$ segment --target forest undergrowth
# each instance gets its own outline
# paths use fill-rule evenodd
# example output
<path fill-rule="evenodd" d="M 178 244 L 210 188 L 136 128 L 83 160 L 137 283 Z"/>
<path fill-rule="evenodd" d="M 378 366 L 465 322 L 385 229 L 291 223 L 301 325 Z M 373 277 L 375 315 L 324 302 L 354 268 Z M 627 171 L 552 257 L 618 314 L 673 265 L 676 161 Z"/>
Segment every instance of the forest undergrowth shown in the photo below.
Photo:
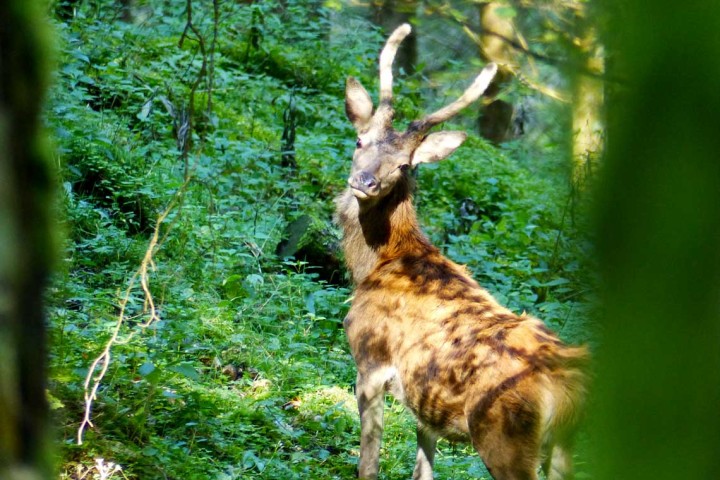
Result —
<path fill-rule="evenodd" d="M 354 145 L 354 132 L 343 111 L 344 78 L 351 74 L 369 86 L 375 84 L 377 57 L 384 36 L 354 11 L 290 0 L 282 2 L 197 2 L 189 15 L 185 2 L 137 2 L 132 22 L 123 21 L 119 3 L 82 1 L 70 15 L 58 5 L 53 12 L 58 64 L 45 116 L 60 174 L 57 218 L 64 235 L 62 254 L 49 296 L 50 374 L 48 393 L 57 427 L 60 478 L 197 479 L 354 479 L 359 445 L 359 424 L 353 392 L 355 370 L 341 326 L 351 293 L 343 272 L 328 277 L 311 258 L 283 258 L 276 253 L 291 224 L 309 218 L 306 242 L 319 242 L 329 259 L 337 259 L 338 230 L 332 225 L 333 199 L 344 187 Z M 425 232 L 451 259 L 468 266 L 482 285 L 517 312 L 526 311 L 538 316 L 573 344 L 589 341 L 588 300 L 592 293 L 581 201 L 570 185 L 564 132 L 567 122 L 561 106 L 537 101 L 535 131 L 499 148 L 474 135 L 448 161 L 419 170 L 416 202 Z M 482 65 L 475 58 L 451 61 L 449 52 L 435 51 L 425 55 L 449 56 L 443 70 L 400 75 L 396 81 L 397 114 L 402 124 L 462 90 Z M 414 420 L 389 397 L 381 463 L 382 479 L 410 478 L 415 456 Z M 435 477 L 453 479 L 490 478 L 470 447 L 441 441 Z M 457 128 L 473 131 L 476 110 L 454 121 Z M 535 94 L 517 87 L 506 95 L 517 101 Z M 577 456 L 577 478 L 584 478 L 582 447 Z"/>

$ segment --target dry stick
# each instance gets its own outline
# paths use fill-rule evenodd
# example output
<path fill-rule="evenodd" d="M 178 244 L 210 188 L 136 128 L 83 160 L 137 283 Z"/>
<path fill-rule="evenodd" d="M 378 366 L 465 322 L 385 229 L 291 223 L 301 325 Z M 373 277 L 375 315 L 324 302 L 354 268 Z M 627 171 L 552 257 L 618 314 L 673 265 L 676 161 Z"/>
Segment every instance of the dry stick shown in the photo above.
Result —
<path fill-rule="evenodd" d="M 213 0 L 213 30 L 209 55 L 209 65 L 207 79 L 207 89 L 208 93 L 207 106 L 207 117 L 210 118 L 212 111 L 212 96 L 214 84 L 215 58 L 215 54 L 219 20 L 219 0 Z"/>
<path fill-rule="evenodd" d="M 119 335 L 122 327 L 126 320 L 125 311 L 130 299 L 132 291 L 138 278 L 145 296 L 143 313 L 149 312 L 149 320 L 137 326 L 147 329 L 154 321 L 159 320 L 153 298 L 148 285 L 148 267 L 155 268 L 152 256 L 159 243 L 159 234 L 161 225 L 173 210 L 186 191 L 190 178 L 187 178 L 166 208 L 157 219 L 155 228 L 147 249 L 139 267 L 130 279 L 124 294 L 119 304 L 120 310 L 116 324 L 111 336 L 102 352 L 93 362 L 89 368 L 84 384 L 85 396 L 85 409 L 83 419 L 78 430 L 77 441 L 78 445 L 82 445 L 82 439 L 85 428 L 94 426 L 90 419 L 91 407 L 101 383 L 109 367 L 111 358 L 111 349 L 115 344 L 125 343 L 131 339 L 137 331 L 131 333 L 123 340 L 119 340 Z M 94 376 L 95 371 L 102 362 L 102 366 L 98 374 Z"/>
<path fill-rule="evenodd" d="M 131 333 L 123 340 L 119 339 L 121 329 L 126 320 L 125 311 L 138 277 L 144 294 L 143 314 L 149 312 L 149 317 L 147 321 L 138 325 L 141 328 L 146 328 L 159 319 L 153 297 L 149 289 L 148 278 L 148 268 L 155 268 L 152 255 L 159 244 L 159 234 L 161 225 L 182 198 L 191 179 L 189 164 L 189 152 L 193 125 L 192 120 L 194 112 L 194 95 L 207 70 L 207 57 L 204 40 L 192 22 L 192 0 L 187 0 L 187 22 L 179 40 L 179 44 L 181 48 L 189 30 L 194 33 L 198 42 L 202 57 L 202 63 L 200 71 L 192 86 L 190 94 L 188 139 L 184 142 L 181 155 L 185 165 L 184 182 L 164 211 L 158 217 L 155 228 L 147 249 L 138 269 L 129 280 L 129 284 L 119 305 L 120 310 L 116 324 L 111 336 L 102 352 L 93 362 L 90 367 L 84 384 L 85 394 L 85 409 L 84 416 L 78 431 L 78 445 L 82 444 L 83 432 L 87 426 L 93 427 L 90 417 L 92 404 L 96 397 L 100 385 L 109 367 L 111 356 L 111 349 L 114 345 L 128 342 L 137 331 Z M 94 373 L 101 363 L 100 373 L 93 378 Z M 163 241 L 168 237 L 166 232 Z"/>
<path fill-rule="evenodd" d="M 196 91 L 201 82 L 206 75 L 208 63 L 208 59 L 205 44 L 205 40 L 193 23 L 193 19 L 192 0 L 186 0 L 187 22 L 178 43 L 178 47 L 182 48 L 185 38 L 190 38 L 187 31 L 192 31 L 196 38 L 195 39 L 198 43 L 202 59 L 201 67 L 195 80 L 192 85 L 189 97 L 188 106 L 188 129 L 187 138 L 183 145 L 182 156 L 185 172 L 185 178 L 186 182 L 190 178 L 189 163 L 189 152 L 192 145 L 192 132 L 194 128 L 195 98 Z"/>

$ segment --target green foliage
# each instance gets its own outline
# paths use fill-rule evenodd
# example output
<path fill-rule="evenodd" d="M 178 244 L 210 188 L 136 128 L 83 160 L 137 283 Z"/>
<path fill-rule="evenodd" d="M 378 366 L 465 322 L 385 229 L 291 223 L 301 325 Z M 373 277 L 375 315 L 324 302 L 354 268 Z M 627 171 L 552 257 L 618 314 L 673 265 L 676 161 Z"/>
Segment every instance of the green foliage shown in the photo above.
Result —
<path fill-rule="evenodd" d="M 720 28 L 720 3 L 705 4 L 703 9 L 688 9 L 674 2 L 660 1 L 648 12 L 641 2 L 594 2 L 603 28 L 603 36 L 612 59 L 608 75 L 625 80 L 615 85 L 614 101 L 608 109 L 608 153 L 596 204 L 602 310 L 597 319 L 603 323 L 603 347 L 598 356 L 597 406 L 592 423 L 595 437 L 593 470 L 597 479 L 627 478 L 662 480 L 681 478 L 692 480 L 712 477 L 719 466 L 717 451 L 720 429 L 717 406 L 720 401 L 720 360 L 717 340 L 720 336 L 720 249 L 720 219 L 717 208 L 720 203 L 720 163 L 716 160 L 720 142 L 710 118 L 720 105 L 716 91 L 720 43 L 704 41 Z M 693 65 L 703 63 L 703 76 L 690 76 L 680 64 Z M 662 39 L 679 30 L 687 33 L 668 45 Z M 658 96 L 670 91 L 678 93 L 660 103 Z"/>
<path fill-rule="evenodd" d="M 372 90 L 380 35 L 361 18 L 335 18 L 330 10 L 302 2 L 221 2 L 216 26 L 211 4 L 194 2 L 193 24 L 209 52 L 216 27 L 211 90 L 196 34 L 191 31 L 179 47 L 187 17 L 180 2 L 140 2 L 135 25 L 118 21 L 116 7 L 98 2 L 79 3 L 76 17 L 57 24 L 60 63 L 47 111 L 62 174 L 62 220 L 66 233 L 65 258 L 50 295 L 51 372 L 50 389 L 62 438 L 62 472 L 65 479 L 80 464 L 88 466 L 101 457 L 121 465 L 126 478 L 298 478 L 352 478 L 357 464 L 359 425 L 352 390 L 355 374 L 342 329 L 349 289 L 321 282 L 311 265 L 276 258 L 273 254 L 287 224 L 305 214 L 313 219 L 313 228 L 331 228 L 332 199 L 343 189 L 355 136 L 344 116 L 342 98 L 345 75 L 356 75 Z M 484 285 L 515 309 L 535 313 L 572 341 L 585 340 L 584 309 L 588 285 L 583 252 L 570 206 L 574 205 L 557 144 L 517 144 L 500 151 L 472 136 L 451 160 L 419 171 L 418 207 L 428 234 L 450 257 L 469 266 Z M 119 300 L 146 251 L 158 215 L 183 186 L 187 173 L 191 176 L 179 203 L 163 224 L 148 281 L 160 320 L 143 327 L 145 295 L 139 284 L 131 290 L 125 323 L 91 412 L 95 428 L 86 430 L 83 445 L 76 445 L 77 426 L 82 417 L 83 381 L 92 360 L 100 353 L 117 321 Z M 410 477 L 414 459 L 414 422 L 400 406 L 389 401 L 382 465 L 384 478 Z M 439 478 L 489 478 L 469 447 L 441 443 L 437 469 Z M 292 100 L 296 114 L 296 171 L 281 167 L 283 114 Z M 424 80 L 420 75 L 398 85 L 398 112 L 404 120 L 423 110 L 413 95 Z M 184 159 L 178 138 L 189 111 L 193 111 L 190 153 Z"/>
<path fill-rule="evenodd" d="M 452 161 L 423 169 L 418 176 L 421 189 L 418 200 L 419 209 L 426 229 L 435 243 L 442 246 L 449 257 L 468 266 L 479 280 L 500 300 L 516 311 L 527 311 L 536 314 L 570 340 L 577 342 L 583 338 L 583 333 L 575 328 L 576 317 L 584 318 L 589 284 L 586 246 L 578 237 L 571 207 L 574 202 L 571 189 L 557 184 L 558 177 L 562 178 L 564 159 L 553 150 L 539 155 L 524 151 L 517 145 L 511 145 L 504 151 L 498 151 L 471 137 L 466 143 L 466 147 L 455 154 Z M 543 165 L 535 173 L 527 163 Z M 421 190 L 424 185 L 433 185 L 431 190 Z"/>

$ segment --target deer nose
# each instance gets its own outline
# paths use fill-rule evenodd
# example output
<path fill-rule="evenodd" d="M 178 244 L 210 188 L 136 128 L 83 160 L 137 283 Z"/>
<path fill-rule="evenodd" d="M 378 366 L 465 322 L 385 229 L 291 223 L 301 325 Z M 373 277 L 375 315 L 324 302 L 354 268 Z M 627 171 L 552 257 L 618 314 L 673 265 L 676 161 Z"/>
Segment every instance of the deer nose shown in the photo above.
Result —
<path fill-rule="evenodd" d="M 376 178 L 372 175 L 365 171 L 361 171 L 354 175 L 349 179 L 349 183 L 350 187 L 363 193 L 367 195 L 372 195 L 376 191 L 378 186 L 378 182 Z"/>
<path fill-rule="evenodd" d="M 362 171 L 356 176 L 358 183 L 368 189 L 372 189 L 377 185 L 377 181 L 374 176 L 364 171 Z"/>

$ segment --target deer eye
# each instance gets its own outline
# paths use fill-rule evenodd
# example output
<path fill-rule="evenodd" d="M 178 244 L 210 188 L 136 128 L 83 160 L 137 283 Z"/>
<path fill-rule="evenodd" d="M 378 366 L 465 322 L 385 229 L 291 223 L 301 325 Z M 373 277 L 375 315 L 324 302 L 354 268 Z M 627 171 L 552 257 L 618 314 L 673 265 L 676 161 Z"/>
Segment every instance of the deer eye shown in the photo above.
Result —
<path fill-rule="evenodd" d="M 407 171 L 410 167 L 410 165 L 408 164 L 401 164 L 398 168 L 403 172 Z"/>
<path fill-rule="evenodd" d="M 356 143 L 356 148 L 362 148 L 362 142 L 360 138 L 357 138 Z"/>

